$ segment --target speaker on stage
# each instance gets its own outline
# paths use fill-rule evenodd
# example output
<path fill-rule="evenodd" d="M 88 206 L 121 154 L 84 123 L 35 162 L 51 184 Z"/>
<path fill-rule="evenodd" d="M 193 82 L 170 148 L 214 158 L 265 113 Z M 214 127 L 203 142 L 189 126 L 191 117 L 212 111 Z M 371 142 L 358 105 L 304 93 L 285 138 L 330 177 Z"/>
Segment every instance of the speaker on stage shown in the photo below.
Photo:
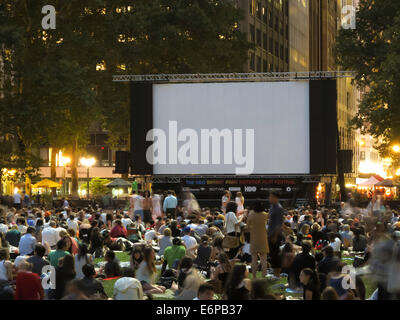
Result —
<path fill-rule="evenodd" d="M 116 151 L 116 153 L 115 160 L 116 158 L 115 164 L 115 168 L 114 173 L 121 174 L 129 174 L 130 166 L 130 153 L 126 151 Z"/>
<path fill-rule="evenodd" d="M 353 173 L 353 151 L 351 150 L 340 150 L 339 153 L 339 159 L 343 173 Z"/>

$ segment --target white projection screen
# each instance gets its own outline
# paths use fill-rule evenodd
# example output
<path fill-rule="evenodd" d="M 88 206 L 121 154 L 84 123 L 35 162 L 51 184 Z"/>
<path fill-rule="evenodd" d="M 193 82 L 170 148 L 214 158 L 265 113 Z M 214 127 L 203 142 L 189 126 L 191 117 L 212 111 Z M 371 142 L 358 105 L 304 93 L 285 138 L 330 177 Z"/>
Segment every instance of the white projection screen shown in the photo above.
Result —
<path fill-rule="evenodd" d="M 162 157 L 153 163 L 154 175 L 206 174 L 256 174 L 260 175 L 271 174 L 310 174 L 310 154 L 309 81 L 297 81 L 295 82 L 251 82 L 160 84 L 153 84 L 153 128 L 162 130 L 166 135 L 167 148 L 161 154 L 167 161 L 159 161 Z M 208 144 L 202 140 L 202 131 L 215 129 L 226 134 L 227 140 L 221 139 L 219 147 L 210 137 L 208 143 L 209 163 L 201 161 Z M 183 133 L 193 134 L 184 141 L 178 141 L 174 130 L 170 130 L 176 123 L 178 135 L 183 129 L 192 129 Z M 249 146 L 246 139 L 246 129 L 254 132 L 254 155 L 251 149 L 251 133 Z M 181 163 L 179 154 L 184 154 L 186 150 L 191 159 L 191 163 Z M 213 152 L 219 148 L 221 158 L 213 160 Z M 237 162 L 234 154 L 242 151 L 242 157 Z M 180 151 L 180 147 L 190 141 L 190 147 Z M 225 152 L 231 151 L 233 159 L 225 158 Z M 237 169 L 245 167 L 252 172 L 238 172 Z M 225 141 L 232 146 L 225 151 Z M 242 141 L 237 139 L 242 128 Z M 198 151 L 194 151 L 197 139 Z M 251 157 L 255 161 L 251 169 Z M 232 141 L 228 138 L 231 131 Z M 245 154 L 248 146 L 249 153 Z M 193 136 L 194 131 L 198 136 Z M 177 142 L 176 148 L 172 147 Z"/>

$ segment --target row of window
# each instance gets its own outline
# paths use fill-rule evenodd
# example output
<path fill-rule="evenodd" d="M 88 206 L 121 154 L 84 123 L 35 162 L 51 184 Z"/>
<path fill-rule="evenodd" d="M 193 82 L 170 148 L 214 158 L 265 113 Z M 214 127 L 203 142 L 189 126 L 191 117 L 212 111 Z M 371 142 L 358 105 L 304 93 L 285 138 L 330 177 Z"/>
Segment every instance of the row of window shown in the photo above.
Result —
<path fill-rule="evenodd" d="M 281 60 L 285 60 L 287 64 L 288 62 L 289 64 L 289 52 L 288 48 L 284 48 L 284 46 L 277 41 L 274 41 L 272 37 L 268 37 L 268 36 L 265 32 L 261 37 L 261 30 L 257 29 L 256 33 L 254 30 L 254 26 L 250 25 L 250 41 L 261 47 L 268 52 L 273 55 L 280 58 Z"/>
<path fill-rule="evenodd" d="M 255 53 L 250 53 L 250 66 L 249 64 L 250 71 L 261 72 L 283 72 L 287 71 L 284 66 L 279 67 L 278 65 L 275 65 L 271 62 L 267 62 L 267 60 L 255 55 Z"/>

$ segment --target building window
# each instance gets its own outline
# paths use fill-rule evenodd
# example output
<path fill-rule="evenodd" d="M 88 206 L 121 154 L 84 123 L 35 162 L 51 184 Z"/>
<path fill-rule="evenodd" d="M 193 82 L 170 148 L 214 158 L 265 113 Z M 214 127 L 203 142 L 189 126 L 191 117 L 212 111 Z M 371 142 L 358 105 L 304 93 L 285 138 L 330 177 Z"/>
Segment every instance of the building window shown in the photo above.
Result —
<path fill-rule="evenodd" d="M 366 159 L 366 156 L 364 155 L 366 155 L 365 152 L 366 151 L 361 151 L 360 154 L 360 160 L 362 161 Z"/>
<path fill-rule="evenodd" d="M 261 4 L 260 2 L 257 2 L 256 12 L 257 16 L 257 18 L 261 20 L 262 17 L 261 16 L 262 13 Z"/>
<path fill-rule="evenodd" d="M 250 40 L 253 44 L 255 41 L 255 34 L 254 25 L 250 24 L 249 26 L 250 32 Z"/>
<path fill-rule="evenodd" d="M 262 11 L 263 9 L 263 21 L 266 25 L 267 23 L 267 19 L 268 21 L 267 14 L 267 8 L 265 7 L 263 7 Z"/>
<path fill-rule="evenodd" d="M 267 60 L 264 59 L 263 62 L 263 72 L 268 72 L 268 67 Z"/>
<path fill-rule="evenodd" d="M 253 15 L 253 0 L 249 0 L 249 14 L 252 15 Z"/>
<path fill-rule="evenodd" d="M 263 33 L 263 46 L 264 50 L 268 51 L 267 50 L 268 42 L 268 37 L 266 33 Z"/>
<path fill-rule="evenodd" d="M 277 41 L 275 41 L 275 56 L 278 57 L 279 57 L 279 45 Z"/>
<path fill-rule="evenodd" d="M 261 72 L 261 57 L 257 57 L 257 72 Z"/>
<path fill-rule="evenodd" d="M 261 30 L 257 29 L 256 33 L 256 37 L 257 45 L 260 46 L 261 46 Z"/>
<path fill-rule="evenodd" d="M 270 36 L 269 41 L 269 51 L 272 55 L 273 53 L 273 40 Z"/>
<path fill-rule="evenodd" d="M 253 71 L 255 70 L 255 54 L 253 53 L 251 53 L 250 58 L 250 70 Z"/>

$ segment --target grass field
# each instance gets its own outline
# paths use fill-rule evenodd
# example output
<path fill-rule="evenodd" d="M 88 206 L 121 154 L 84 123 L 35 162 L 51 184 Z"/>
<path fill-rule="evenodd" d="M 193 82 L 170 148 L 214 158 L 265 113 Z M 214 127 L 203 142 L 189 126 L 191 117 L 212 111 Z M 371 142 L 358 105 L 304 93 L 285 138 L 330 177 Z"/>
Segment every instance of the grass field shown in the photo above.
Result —
<path fill-rule="evenodd" d="M 377 287 L 373 280 L 367 276 L 363 276 L 362 278 L 364 282 L 366 289 L 366 298 L 369 298 L 376 288 Z M 103 281 L 103 285 L 106 292 L 109 297 L 113 297 L 113 290 L 114 284 L 116 280 L 107 280 Z M 116 252 L 116 256 L 120 262 L 125 262 L 129 261 L 129 254 L 122 252 Z M 284 294 L 287 296 L 291 296 L 295 298 L 301 298 L 303 294 L 293 294 L 285 293 L 284 289 L 273 290 L 274 293 L 280 295 Z M 171 291 L 163 295 L 156 295 L 153 299 L 160 300 L 165 300 L 172 299 Z M 271 285 L 282 284 L 287 284 L 287 278 L 281 278 L 277 281 L 271 281 Z M 348 264 L 352 264 L 354 262 L 351 260 L 344 260 L 342 261 Z M 97 263 L 104 260 L 102 259 L 96 259 L 94 263 Z M 256 276 L 261 277 L 260 272 Z M 252 276 L 250 273 L 250 279 Z"/>

